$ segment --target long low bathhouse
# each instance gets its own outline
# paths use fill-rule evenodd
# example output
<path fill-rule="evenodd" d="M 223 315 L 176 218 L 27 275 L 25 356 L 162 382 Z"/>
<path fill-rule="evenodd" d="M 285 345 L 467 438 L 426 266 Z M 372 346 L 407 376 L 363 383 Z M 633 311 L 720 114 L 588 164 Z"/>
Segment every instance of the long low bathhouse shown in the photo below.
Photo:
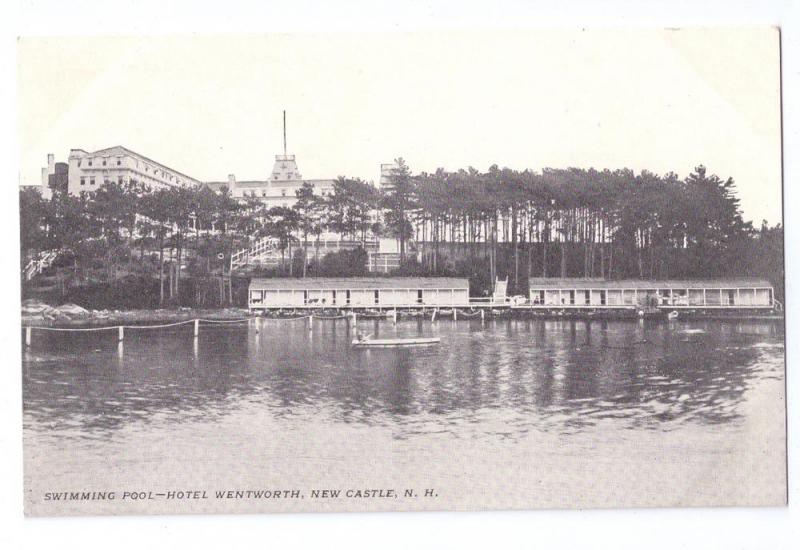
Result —
<path fill-rule="evenodd" d="M 465 306 L 469 304 L 469 284 L 468 279 L 431 277 L 427 278 L 412 277 L 376 278 L 257 278 L 252 280 L 249 287 L 248 305 L 251 310 L 285 308 L 367 308 Z"/>
<path fill-rule="evenodd" d="M 529 284 L 530 293 L 528 307 L 557 308 L 615 308 L 648 309 L 660 308 L 679 309 L 769 309 L 775 306 L 773 286 L 767 281 L 759 279 L 668 280 L 612 280 L 581 278 L 531 278 Z"/>

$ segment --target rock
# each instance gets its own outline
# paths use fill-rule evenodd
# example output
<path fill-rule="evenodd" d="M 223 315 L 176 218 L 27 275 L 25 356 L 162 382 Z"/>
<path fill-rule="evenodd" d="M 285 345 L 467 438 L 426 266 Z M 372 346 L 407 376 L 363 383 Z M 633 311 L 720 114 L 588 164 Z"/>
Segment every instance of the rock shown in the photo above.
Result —
<path fill-rule="evenodd" d="M 59 315 L 64 315 L 69 317 L 82 316 L 86 316 L 91 315 L 89 311 L 75 304 L 68 303 L 57 307 L 55 310 Z"/>
<path fill-rule="evenodd" d="M 43 315 L 53 310 L 53 308 L 47 304 L 38 300 L 34 299 L 29 299 L 22 302 L 21 311 L 23 315 L 32 315 L 41 314 Z"/>

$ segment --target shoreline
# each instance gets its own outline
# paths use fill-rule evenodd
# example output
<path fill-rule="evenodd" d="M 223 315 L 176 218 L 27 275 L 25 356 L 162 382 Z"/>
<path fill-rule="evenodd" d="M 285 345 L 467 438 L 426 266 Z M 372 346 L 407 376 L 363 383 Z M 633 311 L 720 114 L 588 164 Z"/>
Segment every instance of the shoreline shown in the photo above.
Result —
<path fill-rule="evenodd" d="M 251 311 L 246 308 L 220 308 L 139 309 L 135 310 L 89 311 L 79 314 L 21 314 L 21 327 L 100 327 L 120 324 L 133 325 L 187 321 L 199 318 L 217 320 L 229 320 L 247 318 L 289 318 L 301 316 L 315 316 L 322 319 L 330 319 L 334 316 L 347 315 L 352 311 L 362 320 L 393 320 L 393 307 L 352 310 L 345 308 L 289 308 L 265 311 Z M 647 315 L 643 317 L 628 312 L 614 311 L 571 311 L 567 312 L 553 311 L 534 311 L 500 306 L 496 309 L 485 312 L 485 319 L 559 320 L 564 321 L 667 321 L 666 315 L 661 313 Z M 480 321 L 476 314 L 464 308 L 431 308 L 424 312 L 398 310 L 397 320 L 439 321 Z M 728 312 L 724 315 L 717 312 L 695 312 L 683 312 L 677 320 L 752 321 L 784 322 L 784 315 Z M 438 314 L 433 318 L 434 310 Z"/>

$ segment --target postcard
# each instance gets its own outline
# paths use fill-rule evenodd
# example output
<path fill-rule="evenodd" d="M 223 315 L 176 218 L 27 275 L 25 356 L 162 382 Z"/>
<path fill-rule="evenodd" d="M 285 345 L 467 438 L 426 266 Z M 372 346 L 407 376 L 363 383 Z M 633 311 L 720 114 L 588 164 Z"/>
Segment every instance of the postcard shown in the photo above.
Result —
<path fill-rule="evenodd" d="M 784 506 L 787 500 L 780 35 L 776 28 L 561 30 L 19 38 L 18 85 L 21 324 L 25 511 L 28 516 L 729 506 Z"/>

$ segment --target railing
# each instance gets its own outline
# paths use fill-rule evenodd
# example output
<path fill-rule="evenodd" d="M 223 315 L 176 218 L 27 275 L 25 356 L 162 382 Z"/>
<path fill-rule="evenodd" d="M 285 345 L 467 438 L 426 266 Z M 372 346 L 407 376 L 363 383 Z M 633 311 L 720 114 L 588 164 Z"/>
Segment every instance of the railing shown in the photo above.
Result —
<path fill-rule="evenodd" d="M 246 266 L 251 263 L 260 264 L 278 264 L 282 259 L 277 240 L 270 237 L 264 237 L 249 248 L 239 250 L 231 255 L 231 270 Z M 378 241 L 366 241 L 366 242 L 336 239 L 321 239 L 317 241 L 312 239 L 307 242 L 306 249 L 307 253 L 314 254 L 318 251 L 324 255 L 331 252 L 337 252 L 345 250 L 352 250 L 364 246 L 367 251 L 378 250 Z M 302 243 L 292 247 L 293 251 L 304 248 Z"/>
<path fill-rule="evenodd" d="M 400 255 L 397 253 L 368 253 L 367 268 L 369 272 L 380 272 L 387 273 L 391 270 L 400 268 Z"/>
<path fill-rule="evenodd" d="M 39 253 L 36 257 L 32 259 L 28 262 L 23 270 L 23 273 L 26 281 L 30 281 L 34 277 L 39 274 L 45 269 L 51 265 L 58 256 L 59 252 L 54 250 Z"/>
<path fill-rule="evenodd" d="M 260 239 L 250 248 L 239 250 L 231 255 L 230 266 L 231 270 L 248 265 L 252 261 L 261 261 L 270 257 L 278 248 L 278 241 L 269 237 L 265 237 Z"/>

